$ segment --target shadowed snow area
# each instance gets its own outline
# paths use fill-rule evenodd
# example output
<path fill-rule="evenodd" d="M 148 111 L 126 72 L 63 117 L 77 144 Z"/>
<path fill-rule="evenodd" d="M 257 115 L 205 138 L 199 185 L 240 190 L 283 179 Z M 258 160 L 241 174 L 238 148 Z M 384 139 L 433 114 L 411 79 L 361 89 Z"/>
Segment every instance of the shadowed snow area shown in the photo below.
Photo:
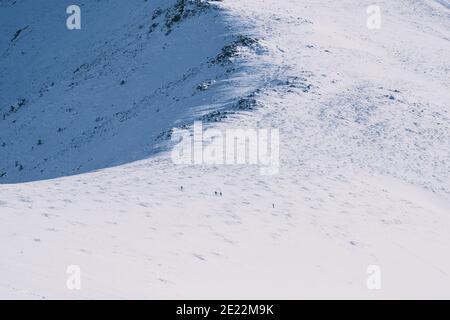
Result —
<path fill-rule="evenodd" d="M 380 0 L 381 30 L 367 29 L 367 8 L 374 2 L 357 0 L 240 0 L 206 1 L 82 1 L 82 31 L 65 30 L 65 1 L 0 1 L 0 106 L 4 119 L 0 118 L 0 204 L 0 297 L 38 299 L 128 298 L 251 299 L 351 298 L 383 299 L 402 298 L 450 298 L 450 37 L 448 0 Z M 271 128 L 280 129 L 280 167 L 277 175 L 262 176 L 257 165 L 175 165 L 170 159 L 170 134 L 173 128 L 188 127 L 199 118 L 206 127 L 222 130 L 233 128 Z M 66 269 L 73 264 L 81 269 L 81 290 L 68 290 Z M 367 285 L 371 265 L 380 269 L 381 289 L 372 291 Z M 181 3 L 189 8 L 173 20 Z"/>
<path fill-rule="evenodd" d="M 236 34 L 225 12 L 205 1 L 160 1 L 80 1 L 82 16 L 82 30 L 69 31 L 65 26 L 65 11 L 70 1 L 51 0 L 47 1 L 1 1 L 0 14 L 2 24 L 0 32 L 0 125 L 0 183 L 13 183 L 45 179 L 75 174 L 143 159 L 164 149 L 172 128 L 189 124 L 213 111 L 232 108 L 241 96 L 249 95 L 257 79 L 238 77 L 244 68 L 245 58 L 231 66 L 228 60 L 233 58 L 239 48 L 244 51 L 246 35 Z M 218 59 L 224 47 L 237 49 Z"/>

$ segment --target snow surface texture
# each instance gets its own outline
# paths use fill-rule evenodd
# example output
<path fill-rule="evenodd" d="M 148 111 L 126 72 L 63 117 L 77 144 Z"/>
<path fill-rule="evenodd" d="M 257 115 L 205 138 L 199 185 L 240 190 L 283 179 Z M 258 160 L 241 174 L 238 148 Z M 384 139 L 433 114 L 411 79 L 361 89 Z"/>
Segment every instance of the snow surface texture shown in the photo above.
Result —
<path fill-rule="evenodd" d="M 0 268 L 0 297 L 37 299 L 128 298 L 450 298 L 450 127 L 449 100 L 450 42 L 448 1 L 415 0 L 377 1 L 382 11 L 382 29 L 373 31 L 366 27 L 368 1 L 344 0 L 235 0 L 213 1 L 77 1 L 82 9 L 82 31 L 68 31 L 65 27 L 67 1 L 0 0 Z M 200 119 L 213 128 L 279 128 L 281 135 L 279 175 L 261 176 L 256 166 L 201 166 L 173 165 L 170 155 L 172 129 L 188 126 Z M 72 264 L 81 267 L 82 290 L 68 290 L 66 269 Z M 370 264 L 381 267 L 381 290 L 369 290 L 366 284 Z M 186 6 L 182 15 L 176 18 L 181 3 Z"/>

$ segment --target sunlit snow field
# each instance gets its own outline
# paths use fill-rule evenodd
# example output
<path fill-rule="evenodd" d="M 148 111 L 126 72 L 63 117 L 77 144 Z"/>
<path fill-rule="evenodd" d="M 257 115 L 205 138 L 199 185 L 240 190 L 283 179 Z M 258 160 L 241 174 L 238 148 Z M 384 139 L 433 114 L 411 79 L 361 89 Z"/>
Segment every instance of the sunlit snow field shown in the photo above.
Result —
<path fill-rule="evenodd" d="M 78 1 L 82 14 L 82 30 L 68 31 L 66 25 L 68 1 L 0 0 L 0 298 L 51 299 L 123 299 L 196 298 L 271 299 L 352 298 L 375 299 L 410 298 L 450 298 L 450 10 L 447 0 L 377 0 L 381 13 L 381 30 L 367 28 L 367 8 L 373 1 L 339 0 L 233 0 L 188 2 L 189 15 L 173 24 L 169 23 L 180 0 L 118 1 Z M 173 163 L 171 133 L 173 128 L 188 128 L 196 121 L 203 121 L 205 128 L 226 129 L 272 128 L 280 131 L 280 164 L 278 174 L 262 175 L 257 165 L 178 165 Z M 69 290 L 67 268 L 75 265 L 81 269 L 81 290 Z M 381 288 L 372 291 L 368 284 L 370 265 L 380 268 Z"/>

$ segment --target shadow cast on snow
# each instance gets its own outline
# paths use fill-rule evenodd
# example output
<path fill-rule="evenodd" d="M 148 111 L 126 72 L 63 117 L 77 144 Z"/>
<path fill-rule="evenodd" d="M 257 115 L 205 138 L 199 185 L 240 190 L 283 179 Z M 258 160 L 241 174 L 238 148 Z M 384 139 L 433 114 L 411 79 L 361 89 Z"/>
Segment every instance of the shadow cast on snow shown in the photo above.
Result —
<path fill-rule="evenodd" d="M 141 160 L 168 149 L 172 128 L 192 125 L 195 120 L 216 121 L 223 119 L 225 110 L 239 109 L 239 100 L 251 94 L 255 86 L 249 78 L 245 80 L 238 75 L 249 67 L 241 55 L 243 51 L 253 51 L 257 45 L 257 40 L 230 31 L 231 18 L 225 10 L 203 1 L 162 0 L 158 1 L 126 3 L 118 0 L 103 2 L 84 1 L 82 5 L 83 23 L 81 30 L 69 31 L 64 27 L 57 27 L 61 6 L 60 1 L 52 0 L 39 5 L 34 1 L 25 0 L 15 5 L 11 4 L 4 9 L 6 30 L 24 30 L 0 47 L 0 69 L 5 76 L 0 83 L 0 184 L 20 183 L 79 174 Z M 1 40 L 7 40 L 7 34 L 1 33 Z M 17 15 L 23 15 L 19 23 Z"/>

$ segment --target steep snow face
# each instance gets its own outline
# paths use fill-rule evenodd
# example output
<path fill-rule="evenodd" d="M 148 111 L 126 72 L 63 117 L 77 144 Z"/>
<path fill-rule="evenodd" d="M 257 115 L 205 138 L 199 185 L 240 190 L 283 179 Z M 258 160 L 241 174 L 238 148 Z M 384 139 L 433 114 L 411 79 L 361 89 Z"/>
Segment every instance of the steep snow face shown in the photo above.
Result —
<path fill-rule="evenodd" d="M 165 60 L 151 50 L 181 42 L 194 27 L 203 30 L 193 46 L 171 48 L 174 56 L 194 54 L 181 62 L 183 72 L 149 74 L 136 72 L 151 83 L 171 84 L 155 100 L 167 117 L 144 117 L 153 104 L 134 108 L 136 116 L 121 122 L 108 122 L 107 129 L 121 137 L 130 137 L 119 143 L 129 154 L 118 152 L 120 161 L 130 161 L 132 152 L 140 152 L 138 159 L 159 145 L 140 137 L 146 122 L 168 132 L 200 117 L 217 130 L 236 128 L 277 128 L 281 131 L 280 173 L 264 177 L 254 166 L 202 166 L 174 165 L 166 151 L 136 162 L 74 176 L 29 183 L 0 186 L 0 297 L 13 298 L 268 298 L 450 298 L 450 195 L 450 162 L 449 13 L 444 1 L 376 1 L 381 11 L 381 29 L 368 29 L 366 9 L 373 1 L 335 0 L 227 0 L 213 3 L 219 9 L 186 18 L 168 34 L 163 24 L 148 36 L 122 30 L 147 30 L 150 22 L 138 23 L 138 18 L 149 5 L 151 17 L 158 6 L 152 1 L 126 6 L 113 1 L 95 3 L 114 21 L 132 21 L 104 33 L 117 45 L 134 41 L 133 49 L 142 48 L 132 60 L 116 54 L 91 66 L 93 60 L 80 58 L 72 65 L 69 83 L 80 84 L 50 97 L 51 88 L 39 99 L 77 101 L 78 111 L 90 118 L 89 104 L 81 104 L 103 88 L 110 94 L 109 103 L 120 106 L 116 101 L 134 101 L 148 96 L 129 66 L 151 70 L 147 57 Z M 79 145 L 94 154 L 111 155 L 111 161 L 98 161 L 99 167 L 116 163 L 111 146 L 103 146 L 100 132 Z M 81 269 L 81 290 L 71 290 L 66 286 L 68 265 Z M 11 158 L 6 166 L 16 171 L 9 182 L 44 178 L 47 171 L 20 176 Z M 17 41 L 29 32 L 28 22 L 8 29 L 8 42 L 21 28 Z M 379 291 L 369 286 L 371 265 L 380 271 Z M 112 73 L 126 66 L 117 77 L 102 76 L 103 64 L 113 63 Z M 25 106 L 10 117 L 25 122 L 32 109 Z M 58 158 L 69 162 L 86 153 L 69 150 Z M 28 2 L 2 2 L 2 9 L 12 10 Z M 159 2 L 161 8 L 175 8 L 176 2 Z M 44 165 L 50 172 L 54 166 L 66 166 L 55 159 L 52 165 Z M 107 19 L 91 11 L 94 19 Z M 14 51 L 9 43 L 2 52 Z M 78 99 L 69 90 L 80 90 Z M 92 77 L 101 77 L 102 81 L 90 82 Z M 88 66 L 73 72 L 88 60 Z M 68 174 L 60 169 L 54 176 Z M 195 55 L 200 47 L 205 56 Z M 64 48 L 58 56 L 70 53 Z M 22 90 L 31 90 L 30 82 Z M 168 60 L 161 65 L 171 68 Z M 1 68 L 12 68 L 2 62 Z"/>
<path fill-rule="evenodd" d="M 252 89 L 247 78 L 247 85 L 235 78 L 239 73 L 238 66 L 227 67 L 228 59 L 234 58 L 232 53 L 217 60 L 223 48 L 234 44 L 236 48 L 241 47 L 240 36 L 230 29 L 223 11 L 203 0 L 187 1 L 182 0 L 130 1 L 80 1 L 82 30 L 67 30 L 66 25 L 66 9 L 71 1 L 1 1 L 0 60 L 0 183 L 15 183 L 75 174 L 144 158 L 163 149 L 171 129 L 200 118 L 210 112 L 228 108 L 242 95 Z"/>

